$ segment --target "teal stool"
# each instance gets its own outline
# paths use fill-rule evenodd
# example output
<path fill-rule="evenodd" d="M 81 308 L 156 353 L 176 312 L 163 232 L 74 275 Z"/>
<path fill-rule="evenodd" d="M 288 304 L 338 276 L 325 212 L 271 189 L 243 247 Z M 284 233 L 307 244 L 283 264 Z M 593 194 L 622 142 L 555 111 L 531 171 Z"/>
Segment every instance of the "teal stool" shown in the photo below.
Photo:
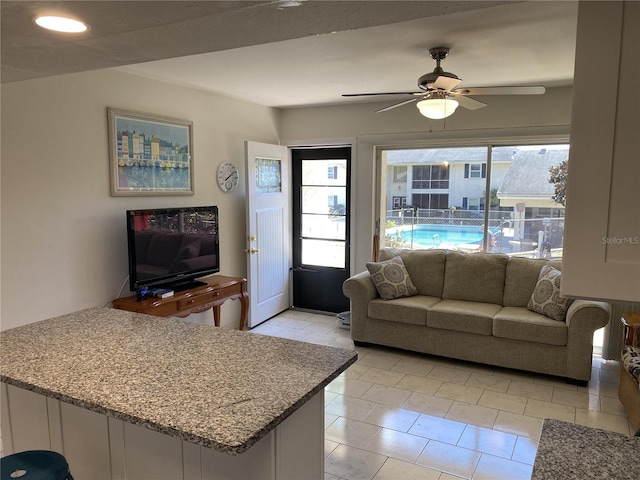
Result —
<path fill-rule="evenodd" d="M 12 480 L 16 479 L 27 480 L 73 480 L 67 461 L 61 454 L 52 451 L 42 450 L 34 450 L 17 453 L 7 456 L 0 459 L 0 480 Z"/>

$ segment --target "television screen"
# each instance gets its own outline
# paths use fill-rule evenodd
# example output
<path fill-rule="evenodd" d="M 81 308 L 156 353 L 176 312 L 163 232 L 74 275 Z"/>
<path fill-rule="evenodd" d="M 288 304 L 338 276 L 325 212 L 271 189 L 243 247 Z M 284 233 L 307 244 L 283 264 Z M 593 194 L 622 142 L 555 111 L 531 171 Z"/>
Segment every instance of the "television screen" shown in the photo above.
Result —
<path fill-rule="evenodd" d="M 159 287 L 177 290 L 194 287 L 197 278 L 220 272 L 219 249 L 218 206 L 193 207 L 132 210 L 126 211 L 127 225 L 130 289 L 135 291 L 145 287 Z"/>

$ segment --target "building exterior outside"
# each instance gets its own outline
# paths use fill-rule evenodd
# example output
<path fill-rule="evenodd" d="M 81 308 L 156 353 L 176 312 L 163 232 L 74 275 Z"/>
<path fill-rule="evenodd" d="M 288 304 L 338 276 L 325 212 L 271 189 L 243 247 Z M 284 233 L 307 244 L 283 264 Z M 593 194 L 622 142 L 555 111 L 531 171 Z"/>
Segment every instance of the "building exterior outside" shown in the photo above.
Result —
<path fill-rule="evenodd" d="M 550 181 L 549 169 L 568 159 L 568 145 L 524 147 L 511 146 L 415 149 L 407 150 L 388 150 L 383 153 L 383 161 L 386 166 L 386 182 L 384 236 L 387 246 L 407 248 L 452 248 L 471 251 L 484 250 L 535 256 L 561 256 L 564 216 L 564 206 L 553 201 L 555 186 Z M 488 226 L 484 226 L 488 206 Z"/>

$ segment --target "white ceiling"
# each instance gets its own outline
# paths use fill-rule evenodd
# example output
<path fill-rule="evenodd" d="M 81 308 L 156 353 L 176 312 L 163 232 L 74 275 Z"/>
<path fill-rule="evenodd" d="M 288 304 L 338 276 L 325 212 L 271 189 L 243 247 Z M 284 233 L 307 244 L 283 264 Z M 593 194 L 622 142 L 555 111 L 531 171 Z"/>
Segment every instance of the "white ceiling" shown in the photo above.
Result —
<path fill-rule="evenodd" d="M 463 79 L 462 86 L 520 85 L 537 84 L 550 87 L 572 85 L 577 17 L 577 1 L 490 1 L 338 1 L 308 0 L 298 6 L 283 8 L 282 1 L 184 2 L 9 2 L 2 0 L 2 82 L 7 82 L 71 72 L 118 66 L 125 72 L 205 90 L 273 107 L 293 107 L 373 100 L 341 98 L 341 93 L 416 91 L 418 77 L 436 67 L 427 50 L 435 46 L 450 46 L 451 53 L 441 66 Z M 84 38 L 71 41 L 59 34 L 43 33 L 32 24 L 31 17 L 45 7 L 57 7 L 87 20 L 92 28 Z"/>

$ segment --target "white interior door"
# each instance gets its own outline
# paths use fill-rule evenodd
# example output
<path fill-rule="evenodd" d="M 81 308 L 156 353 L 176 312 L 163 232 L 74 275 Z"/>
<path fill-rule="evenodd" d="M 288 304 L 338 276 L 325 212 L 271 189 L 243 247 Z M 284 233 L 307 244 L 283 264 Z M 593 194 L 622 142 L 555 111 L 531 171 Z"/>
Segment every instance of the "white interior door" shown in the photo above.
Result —
<path fill-rule="evenodd" d="M 290 244 L 291 238 L 289 194 L 289 153 L 287 147 L 247 141 L 245 145 L 247 200 L 247 275 L 250 304 L 248 325 L 251 328 L 285 310 L 290 307 Z"/>

